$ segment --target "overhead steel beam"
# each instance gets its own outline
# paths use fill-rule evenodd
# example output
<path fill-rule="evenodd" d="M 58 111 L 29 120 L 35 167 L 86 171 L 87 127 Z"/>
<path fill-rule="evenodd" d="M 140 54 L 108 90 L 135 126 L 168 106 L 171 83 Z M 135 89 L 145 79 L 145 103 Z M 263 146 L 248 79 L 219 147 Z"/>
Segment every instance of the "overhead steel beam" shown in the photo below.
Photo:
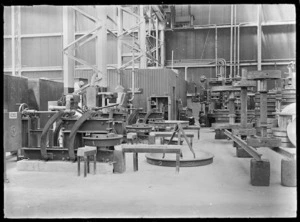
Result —
<path fill-rule="evenodd" d="M 73 6 L 69 6 L 72 8 L 76 11 L 77 11 L 87 18 L 94 22 L 98 21 L 96 20 L 98 19 L 93 16 L 85 12 L 77 7 Z"/>
<path fill-rule="evenodd" d="M 160 22 L 165 22 L 164 16 L 160 9 L 157 5 L 153 5 L 152 7 L 153 11 L 156 15 Z"/>
<path fill-rule="evenodd" d="M 64 50 L 67 50 L 70 46 L 75 45 L 75 44 L 83 39 L 89 35 L 93 33 L 102 27 L 102 24 L 99 25 L 87 33 L 84 34 L 84 35 L 68 44 L 65 48 L 64 46 Z"/>

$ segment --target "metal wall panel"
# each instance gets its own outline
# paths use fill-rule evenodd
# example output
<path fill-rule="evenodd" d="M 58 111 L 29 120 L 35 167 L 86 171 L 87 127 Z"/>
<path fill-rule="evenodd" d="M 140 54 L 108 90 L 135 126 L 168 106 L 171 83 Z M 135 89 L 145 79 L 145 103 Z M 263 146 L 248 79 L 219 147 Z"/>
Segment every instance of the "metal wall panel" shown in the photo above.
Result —
<path fill-rule="evenodd" d="M 11 35 L 11 7 L 6 6 L 5 8 L 4 6 L 3 15 L 4 16 L 3 19 L 4 19 L 3 24 L 3 31 L 4 35 Z"/>
<path fill-rule="evenodd" d="M 107 39 L 107 64 L 117 64 L 117 38 L 112 35 L 113 34 L 108 34 Z"/>
<path fill-rule="evenodd" d="M 166 32 L 166 59 L 171 61 L 172 57 L 172 49 L 174 53 L 173 60 L 188 59 L 211 59 L 215 57 L 215 42 L 214 38 L 215 34 L 215 30 L 209 29 L 205 29 L 201 30 L 184 30 L 178 31 Z M 220 37 L 222 40 L 222 36 L 218 36 L 218 42 Z"/>
<path fill-rule="evenodd" d="M 63 30 L 62 7 L 60 6 L 40 5 L 42 6 L 22 6 L 21 9 L 21 33 L 24 34 L 53 33 L 62 32 Z"/>
<path fill-rule="evenodd" d="M 231 7 L 228 3 L 228 5 L 192 5 L 191 10 L 191 14 L 195 16 L 194 25 L 221 24 L 230 24 Z M 263 22 L 281 21 L 288 20 L 295 20 L 295 9 L 294 5 L 290 4 L 262 4 L 263 18 Z M 237 23 L 252 22 L 257 22 L 257 4 L 237 4 Z M 180 15 L 187 15 L 187 5 L 176 5 L 176 12 L 180 17 Z M 181 11 L 185 12 L 182 14 Z M 185 10 L 182 9 L 185 8 Z"/>
<path fill-rule="evenodd" d="M 95 23 L 89 19 L 88 19 L 78 12 L 74 12 L 76 13 L 76 31 L 79 32 L 83 32 L 91 30 L 95 27 Z M 125 12 L 123 14 L 123 27 L 127 29 L 132 27 L 136 25 L 136 18 L 132 16 Z M 117 7 L 115 6 L 106 6 L 107 8 L 107 15 L 111 18 L 116 22 L 117 22 Z M 96 17 L 96 11 L 94 7 L 95 6 L 76 6 L 79 8 L 90 15 Z M 116 30 L 117 29 L 115 24 L 109 20 L 107 20 L 107 28 L 112 30 Z"/>
<path fill-rule="evenodd" d="M 74 78 L 83 78 L 88 80 L 88 82 L 90 82 L 92 75 L 96 72 L 92 70 L 80 70 L 76 69 L 75 72 Z"/>
<path fill-rule="evenodd" d="M 82 59 L 90 64 L 95 65 L 96 63 L 96 50 L 95 52 L 96 39 L 93 39 L 82 46 L 76 49 L 76 56 L 81 59 Z M 117 62 L 117 40 L 113 35 L 109 34 L 108 33 L 107 40 L 107 64 L 116 64 Z M 82 36 L 77 34 L 76 39 Z M 83 65 L 77 62 L 76 62 L 76 65 Z"/>
<path fill-rule="evenodd" d="M 187 87 L 186 82 L 184 78 L 184 73 L 178 72 L 178 76 L 176 78 L 177 95 L 177 97 L 181 99 L 182 101 L 182 105 L 185 107 L 187 104 L 186 94 L 187 92 Z"/>
<path fill-rule="evenodd" d="M 295 27 L 294 25 L 290 25 L 288 26 L 277 26 L 263 27 L 263 33 L 262 38 L 263 36 L 262 47 L 262 59 L 285 59 L 296 58 L 296 44 Z"/>
<path fill-rule="evenodd" d="M 48 110 L 48 101 L 56 101 L 62 97 L 64 88 L 63 87 L 63 83 L 45 79 L 40 79 L 36 80 L 29 80 L 28 89 L 28 91 L 30 95 L 35 97 L 35 101 L 31 99 L 30 101 L 30 105 L 33 106 L 37 106 L 38 111 L 39 110 L 44 111 Z M 40 127 L 43 128 L 49 118 L 49 114 L 40 114 Z"/>
<path fill-rule="evenodd" d="M 166 60 L 172 60 L 172 50 L 174 50 L 174 60 L 187 59 L 215 59 L 215 29 L 204 29 L 202 30 L 194 30 L 187 31 L 185 30 L 166 32 Z M 295 58 L 295 47 L 296 49 L 295 27 L 293 24 L 288 26 L 279 26 L 263 27 L 262 54 L 262 59 L 274 59 Z M 257 37 L 256 35 L 257 31 L 255 27 L 246 27 L 244 28 L 240 28 L 240 60 L 257 60 Z M 218 29 L 218 58 L 224 58 L 228 63 L 230 59 L 230 29 Z"/>
<path fill-rule="evenodd" d="M 96 53 L 95 49 L 96 39 L 92 39 L 92 40 L 88 42 L 82 46 L 78 48 L 77 48 L 75 53 L 76 57 L 81 59 L 87 62 L 92 65 L 96 65 Z M 78 65 L 82 65 L 82 64 L 76 61 L 75 60 L 75 64 Z M 76 39 L 80 37 L 82 36 L 76 36 Z"/>
<path fill-rule="evenodd" d="M 39 108 L 40 104 L 40 100 L 39 85 L 39 79 L 29 79 L 28 82 L 28 105 L 30 109 L 33 109 L 40 110 Z"/>
<path fill-rule="evenodd" d="M 240 60 L 257 60 L 257 28 L 255 27 L 249 27 L 245 28 L 240 28 Z M 263 52 L 263 47 L 262 50 Z"/>
<path fill-rule="evenodd" d="M 28 88 L 28 79 L 23 77 L 4 75 L 4 82 L 3 87 L 4 87 L 3 91 L 4 97 L 4 106 L 3 108 L 7 110 L 9 112 L 17 112 L 19 107 L 19 106 L 15 104 L 20 103 L 28 103 L 28 92 L 27 94 Z"/>
<path fill-rule="evenodd" d="M 39 99 L 40 97 L 39 106 L 40 110 L 47 110 L 48 108 L 48 101 L 55 101 L 61 98 L 64 92 L 64 90 L 63 83 L 50 80 L 43 79 L 39 79 Z"/>
<path fill-rule="evenodd" d="M 3 62 L 4 68 L 10 68 L 12 64 L 12 54 L 11 39 L 4 39 L 3 50 Z"/>
<path fill-rule="evenodd" d="M 291 4 L 263 4 L 262 7 L 263 17 L 263 21 L 269 22 L 272 21 L 279 21 L 290 20 L 295 21 L 296 17 L 296 10 L 295 5 Z"/>
<path fill-rule="evenodd" d="M 143 94 L 136 94 L 133 102 L 136 107 L 142 107 L 145 111 L 147 108 L 147 97 L 154 95 L 158 96 L 167 95 L 172 96 L 172 87 L 175 86 L 176 88 L 176 95 L 181 98 L 184 104 L 186 104 L 186 87 L 183 75 L 179 74 L 177 78 L 175 73 L 169 69 L 138 69 L 135 73 L 135 88 L 143 88 Z M 123 70 L 121 76 L 121 85 L 126 89 L 131 88 L 132 84 L 131 70 Z M 109 84 L 108 90 L 113 92 L 117 84 L 117 74 L 116 70 L 108 70 L 108 80 Z"/>
<path fill-rule="evenodd" d="M 218 29 L 217 32 L 217 54 L 218 58 L 223 58 L 227 61 L 231 60 L 230 59 L 230 29 Z"/>
<path fill-rule="evenodd" d="M 215 30 L 211 29 L 207 30 L 196 30 L 195 32 L 196 36 L 195 37 L 195 41 L 197 41 L 200 46 L 199 48 L 196 48 L 196 58 L 199 59 L 211 59 L 215 57 L 215 34 Z M 192 43 L 191 45 L 190 43 L 189 47 L 193 47 Z"/>
<path fill-rule="evenodd" d="M 75 32 L 84 32 L 92 30 L 94 27 L 95 29 L 95 23 L 91 20 L 87 18 L 80 13 L 76 11 L 75 12 Z M 81 6 L 77 5 L 76 7 L 77 7 L 87 13 L 87 14 L 91 15 L 95 17 L 96 15 L 94 6 Z"/>
<path fill-rule="evenodd" d="M 203 67 L 199 68 L 189 68 L 187 69 L 187 73 L 188 81 L 191 81 L 200 82 L 200 76 L 204 75 L 207 79 L 214 78 L 215 78 L 215 68 L 213 67 Z"/>
<path fill-rule="evenodd" d="M 62 39 L 61 37 L 45 37 L 41 38 L 26 38 L 22 39 L 21 44 L 22 49 L 21 50 L 21 56 L 22 66 L 25 67 L 32 67 L 55 66 L 62 66 L 62 56 L 63 52 Z"/>

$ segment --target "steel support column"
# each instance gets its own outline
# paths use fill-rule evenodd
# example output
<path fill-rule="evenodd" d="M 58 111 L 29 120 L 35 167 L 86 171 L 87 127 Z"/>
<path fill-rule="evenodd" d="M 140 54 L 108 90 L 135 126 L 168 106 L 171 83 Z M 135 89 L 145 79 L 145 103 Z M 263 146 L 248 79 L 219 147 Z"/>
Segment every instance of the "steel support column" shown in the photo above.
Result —
<path fill-rule="evenodd" d="M 117 6 L 118 14 L 118 34 L 120 37 L 117 40 L 117 64 L 118 70 L 122 65 L 122 42 L 121 38 L 123 38 L 120 36 L 121 34 L 123 30 L 123 12 L 121 8 L 121 6 Z"/>
<path fill-rule="evenodd" d="M 142 55 L 140 61 L 140 68 L 147 68 L 147 62 L 146 49 L 147 51 L 146 42 L 146 27 L 144 15 L 144 6 L 142 5 L 141 4 L 139 8 L 140 12 L 139 11 L 140 15 L 141 23 L 139 27 L 139 34 L 140 46 Z"/>
<path fill-rule="evenodd" d="M 16 66 L 18 69 L 18 76 L 21 76 L 21 67 L 22 69 L 21 60 L 21 6 L 18 6 L 17 9 L 17 28 L 16 26 L 17 34 L 17 62 Z"/>
<path fill-rule="evenodd" d="M 158 30 L 159 22 L 157 17 L 156 20 L 156 26 L 155 24 L 156 31 L 155 29 L 156 33 L 155 31 L 156 35 L 155 33 L 156 39 L 156 59 L 157 59 L 156 63 L 156 67 L 158 67 L 159 63 L 159 47 L 158 43 L 159 45 L 159 39 Z"/>
<path fill-rule="evenodd" d="M 98 78 L 102 78 L 102 79 L 99 83 L 100 87 L 104 87 L 107 88 L 107 55 L 107 24 L 106 26 L 107 17 L 106 6 L 96 6 L 96 10 L 97 14 L 99 20 L 96 23 L 97 26 L 102 24 L 102 28 L 97 31 L 96 50 L 96 65 L 98 70 L 100 70 L 101 74 L 98 71 Z"/>
<path fill-rule="evenodd" d="M 164 67 L 165 65 L 165 30 L 163 29 L 161 30 L 160 31 L 160 41 L 161 47 L 160 54 L 161 52 L 160 60 L 161 66 Z"/>
<path fill-rule="evenodd" d="M 69 43 L 74 41 L 75 39 L 75 15 L 73 9 L 67 6 L 63 6 L 63 48 L 67 47 Z M 65 94 L 74 92 L 74 78 L 75 66 L 75 62 L 65 54 L 63 56 L 63 72 L 64 92 Z M 74 56 L 74 51 L 70 48 L 66 50 L 68 54 Z"/>
<path fill-rule="evenodd" d="M 258 61 L 257 66 L 258 71 L 261 71 L 262 52 L 262 31 L 261 22 L 262 18 L 261 13 L 261 5 L 257 5 L 257 63 Z"/>
<path fill-rule="evenodd" d="M 13 6 L 11 6 L 11 38 L 12 36 L 11 43 L 11 44 L 12 49 L 11 47 L 12 52 L 11 50 L 12 56 L 12 75 L 15 76 L 15 7 Z"/>

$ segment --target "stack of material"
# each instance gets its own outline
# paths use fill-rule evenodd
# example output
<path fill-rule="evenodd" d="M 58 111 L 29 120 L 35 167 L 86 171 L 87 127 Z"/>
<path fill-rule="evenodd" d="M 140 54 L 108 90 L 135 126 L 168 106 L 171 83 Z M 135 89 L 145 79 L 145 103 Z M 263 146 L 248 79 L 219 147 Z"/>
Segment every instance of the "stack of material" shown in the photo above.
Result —
<path fill-rule="evenodd" d="M 274 119 L 275 119 L 276 105 L 276 91 L 269 91 L 267 94 L 267 118 Z M 257 93 L 255 95 L 255 116 L 256 122 L 255 120 L 256 125 L 257 135 L 259 136 L 261 135 L 260 132 L 260 95 L 261 94 Z M 271 120 L 269 120 L 268 124 L 270 123 L 271 125 Z M 268 134 L 272 132 L 269 129 Z"/>
<path fill-rule="evenodd" d="M 253 122 L 253 121 L 255 117 L 255 110 L 247 110 L 247 121 L 248 123 Z M 240 116 L 241 118 L 240 110 L 236 110 L 236 117 L 235 121 L 236 123 L 240 123 L 241 121 Z"/>
<path fill-rule="evenodd" d="M 228 114 L 229 116 L 229 110 L 227 109 L 215 109 L 213 115 L 214 119 L 215 117 L 215 122 L 218 123 L 229 123 L 229 119 Z"/>
<path fill-rule="evenodd" d="M 267 118 L 267 135 L 268 137 L 272 137 L 273 135 L 273 131 L 272 129 L 276 127 L 278 127 L 278 120 L 274 118 Z"/>
<path fill-rule="evenodd" d="M 267 94 L 267 117 L 269 118 L 273 118 L 275 117 L 274 113 L 276 110 L 276 96 L 277 96 L 275 91 L 269 91 Z M 261 94 L 257 93 L 255 95 L 255 114 L 257 122 L 259 122 L 260 110 L 260 95 Z"/>
<path fill-rule="evenodd" d="M 283 89 L 282 91 L 278 91 L 277 95 L 276 96 L 276 97 L 281 99 L 281 109 L 280 111 L 286 107 L 288 105 L 294 103 L 296 103 L 296 89 Z"/>

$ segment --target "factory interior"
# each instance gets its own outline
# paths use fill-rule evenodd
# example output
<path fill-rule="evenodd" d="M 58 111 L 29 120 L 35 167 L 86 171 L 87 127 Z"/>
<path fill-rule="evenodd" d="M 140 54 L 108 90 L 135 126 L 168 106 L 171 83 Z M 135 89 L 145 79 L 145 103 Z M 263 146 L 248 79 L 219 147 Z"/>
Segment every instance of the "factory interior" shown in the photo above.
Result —
<path fill-rule="evenodd" d="M 4 203 L 3 212 L 4 218 L 227 218 L 264 218 L 297 217 L 296 126 L 296 7 L 292 4 L 177 4 L 171 5 L 72 5 L 65 6 L 51 5 L 3 5 L 3 119 Z"/>

